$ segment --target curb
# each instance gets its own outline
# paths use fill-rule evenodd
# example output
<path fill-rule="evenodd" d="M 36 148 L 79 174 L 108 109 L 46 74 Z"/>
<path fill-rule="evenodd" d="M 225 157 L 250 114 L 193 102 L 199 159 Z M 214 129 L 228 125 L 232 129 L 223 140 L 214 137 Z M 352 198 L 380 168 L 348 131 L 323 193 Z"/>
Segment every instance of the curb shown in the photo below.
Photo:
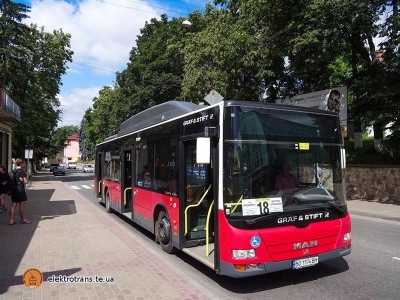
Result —
<path fill-rule="evenodd" d="M 364 212 L 353 210 L 349 210 L 350 215 L 357 215 L 362 216 L 375 218 L 387 220 L 392 221 L 400 222 L 400 217 L 391 217 L 389 216 L 372 213 Z"/>

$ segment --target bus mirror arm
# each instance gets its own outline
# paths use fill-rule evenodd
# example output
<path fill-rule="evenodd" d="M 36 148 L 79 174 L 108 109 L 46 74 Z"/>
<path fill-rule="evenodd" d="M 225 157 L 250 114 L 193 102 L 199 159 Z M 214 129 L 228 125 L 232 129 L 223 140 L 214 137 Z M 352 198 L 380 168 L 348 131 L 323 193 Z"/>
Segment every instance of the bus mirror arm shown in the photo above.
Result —
<path fill-rule="evenodd" d="M 216 127 L 212 127 L 206 126 L 204 129 L 204 137 L 217 137 L 218 135 L 217 129 Z"/>

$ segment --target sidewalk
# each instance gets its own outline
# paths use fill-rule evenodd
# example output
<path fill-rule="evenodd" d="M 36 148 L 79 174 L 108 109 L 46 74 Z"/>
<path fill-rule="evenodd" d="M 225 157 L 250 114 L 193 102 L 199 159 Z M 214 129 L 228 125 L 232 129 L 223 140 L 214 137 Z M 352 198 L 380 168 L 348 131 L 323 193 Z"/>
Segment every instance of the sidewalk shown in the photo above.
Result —
<path fill-rule="evenodd" d="M 106 214 L 102 207 L 84 199 L 76 192 L 68 188 L 66 184 L 49 176 L 36 177 L 28 191 L 27 218 L 31 219 L 33 224 L 24 224 L 8 225 L 8 213 L 0 213 L 0 299 L 201 299 L 210 299 L 217 298 L 204 287 L 185 275 L 183 271 L 172 268 L 163 261 L 167 253 L 146 249 L 145 241 L 137 239 L 132 243 L 134 232 L 124 228 L 114 220 L 112 215 Z M 29 288 L 23 284 L 22 279 L 26 271 L 32 268 L 39 270 L 43 275 L 43 282 L 38 288 Z M 50 283 L 49 277 L 58 277 L 64 275 L 70 278 L 97 280 L 95 276 L 100 276 L 104 280 L 113 280 L 115 283 Z M 10 202 L 9 198 L 7 202 L 9 208 Z M 19 221 L 18 214 L 15 221 Z"/>
<path fill-rule="evenodd" d="M 400 205 L 379 202 L 375 201 L 361 200 L 348 200 L 347 203 L 348 209 L 351 215 L 358 215 L 371 217 L 389 220 L 396 221 L 400 222 Z"/>

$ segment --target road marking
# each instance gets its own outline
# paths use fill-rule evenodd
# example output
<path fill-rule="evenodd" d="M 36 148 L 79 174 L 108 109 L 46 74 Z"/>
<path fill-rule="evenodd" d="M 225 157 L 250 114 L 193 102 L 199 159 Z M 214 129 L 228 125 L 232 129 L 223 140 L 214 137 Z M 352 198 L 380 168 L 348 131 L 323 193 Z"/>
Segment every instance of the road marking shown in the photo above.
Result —
<path fill-rule="evenodd" d="M 393 259 L 398 260 L 400 261 L 400 258 L 398 257 L 392 257 Z"/>
<path fill-rule="evenodd" d="M 70 187 L 70 188 L 76 190 L 80 190 L 81 188 L 88 189 L 93 189 L 94 185 L 93 184 L 89 186 L 90 185 L 71 186 Z"/>

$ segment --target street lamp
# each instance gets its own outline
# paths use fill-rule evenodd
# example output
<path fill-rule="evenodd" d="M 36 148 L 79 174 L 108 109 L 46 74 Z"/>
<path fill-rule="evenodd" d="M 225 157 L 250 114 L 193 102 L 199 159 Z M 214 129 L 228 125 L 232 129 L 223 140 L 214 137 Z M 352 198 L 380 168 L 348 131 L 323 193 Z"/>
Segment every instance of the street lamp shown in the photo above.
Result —
<path fill-rule="evenodd" d="M 182 22 L 182 26 L 185 28 L 190 28 L 192 25 L 192 23 L 188 20 L 187 19 Z"/>

